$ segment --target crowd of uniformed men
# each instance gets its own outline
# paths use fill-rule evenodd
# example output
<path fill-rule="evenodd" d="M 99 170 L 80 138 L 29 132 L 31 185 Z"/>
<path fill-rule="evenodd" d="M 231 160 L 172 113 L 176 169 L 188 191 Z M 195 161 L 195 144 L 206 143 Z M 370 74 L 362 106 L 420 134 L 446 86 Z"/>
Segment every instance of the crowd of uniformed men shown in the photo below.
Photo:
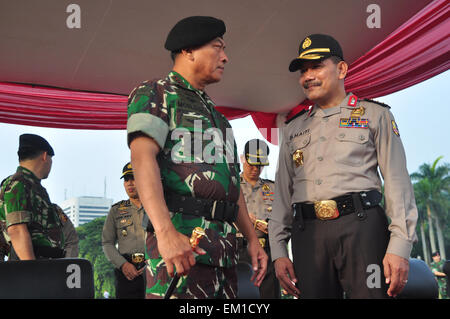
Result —
<path fill-rule="evenodd" d="M 340 44 L 330 35 L 311 34 L 300 41 L 298 54 L 289 65 L 290 72 L 299 71 L 299 83 L 307 98 L 315 104 L 287 121 L 281 129 L 280 150 L 275 182 L 259 178 L 262 168 L 268 165 L 269 148 L 264 141 L 257 139 L 248 141 L 240 158 L 243 166 L 241 174 L 236 146 L 226 133 L 231 127 L 227 119 L 215 109 L 214 103 L 204 90 L 206 86 L 221 80 L 228 59 L 224 37 L 226 27 L 223 21 L 212 17 L 196 16 L 182 19 L 169 32 L 165 45 L 173 61 L 173 68 L 164 79 L 143 82 L 129 95 L 127 133 L 132 160 L 124 166 L 121 176 L 128 198 L 113 205 L 104 223 L 102 244 L 105 255 L 115 268 L 117 298 L 237 298 L 237 262 L 245 262 L 253 268 L 252 281 L 259 289 L 261 298 L 280 298 L 280 293 L 303 298 L 383 298 L 399 295 L 407 281 L 411 248 L 416 239 L 417 210 L 398 127 L 388 105 L 368 100 L 364 100 L 345 90 L 344 82 L 348 69 Z M 0 249 L 11 260 L 72 257 L 78 256 L 78 238 L 71 222 L 58 206 L 52 203 L 40 181 L 49 175 L 54 151 L 45 139 L 37 135 L 22 134 L 19 143 L 19 165 L 17 172 L 3 180 L 0 192 L 0 218 L 4 237 Z M 200 154 L 204 154 L 211 140 L 185 141 L 180 131 L 207 133 L 210 128 L 220 131 L 222 138 L 211 152 L 213 159 L 198 157 L 195 149 L 200 144 Z M 368 265 L 378 265 L 382 271 L 381 285 L 367 285 Z M 205 231 L 197 246 L 191 246 L 190 235 L 197 226 Z M 381 208 L 381 181 L 378 170 L 384 176 L 386 209 Z M 170 297 L 165 293 L 174 278 L 176 286 Z M 287 251 L 289 239 L 292 243 L 292 261 Z"/>

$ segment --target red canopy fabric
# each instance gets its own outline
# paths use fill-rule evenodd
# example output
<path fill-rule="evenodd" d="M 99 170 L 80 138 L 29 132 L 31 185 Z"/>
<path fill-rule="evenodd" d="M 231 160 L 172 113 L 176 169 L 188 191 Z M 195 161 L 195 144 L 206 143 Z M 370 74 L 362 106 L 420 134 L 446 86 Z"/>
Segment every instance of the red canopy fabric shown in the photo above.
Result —
<path fill-rule="evenodd" d="M 449 69 L 450 64 L 449 53 L 450 42 L 448 34 L 450 29 L 449 12 L 450 3 L 446 0 L 436 0 L 430 4 L 392 33 L 383 41 L 350 65 L 349 72 L 346 81 L 346 90 L 354 93 L 361 98 L 373 98 L 389 94 L 408 87 L 432 77 Z M 127 97 L 113 94 L 83 92 L 29 85 L 0 82 L 0 122 L 47 127 L 79 129 L 126 129 L 126 114 Z M 276 126 L 276 113 L 255 112 L 226 107 L 217 107 L 230 120 L 251 115 L 253 120 L 265 138 L 270 142 L 277 144 Z M 289 112 L 288 118 L 310 105 L 309 101 L 303 101 Z"/>

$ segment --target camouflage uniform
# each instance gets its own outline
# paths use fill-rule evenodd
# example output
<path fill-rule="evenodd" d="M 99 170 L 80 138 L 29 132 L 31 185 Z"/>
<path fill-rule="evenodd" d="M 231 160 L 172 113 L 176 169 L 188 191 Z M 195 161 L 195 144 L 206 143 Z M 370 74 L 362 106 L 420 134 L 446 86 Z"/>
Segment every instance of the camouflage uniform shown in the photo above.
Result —
<path fill-rule="evenodd" d="M 135 132 L 142 132 L 154 139 L 161 148 L 158 159 L 164 191 L 175 194 L 215 200 L 224 200 L 236 203 L 240 194 L 238 157 L 234 139 L 230 139 L 231 127 L 227 119 L 214 108 L 214 104 L 204 92 L 194 88 L 179 74 L 172 70 L 165 79 L 143 83 L 130 94 L 128 105 L 128 121 L 127 125 L 128 135 Z M 236 229 L 229 223 L 176 212 L 171 212 L 172 222 L 178 231 L 190 237 L 193 228 L 199 226 L 205 229 L 206 235 L 200 242 L 199 246 L 206 251 L 206 255 L 196 256 L 197 263 L 188 276 L 181 279 L 174 293 L 175 298 L 204 298 L 223 295 L 228 298 L 236 297 L 237 286 L 235 268 L 237 261 L 237 250 Z M 146 242 L 148 263 L 147 274 L 147 298 L 162 298 L 170 280 L 164 263 L 158 251 L 154 233 L 148 233 Z M 210 144 L 223 143 L 223 153 L 218 153 Z M 187 132 L 191 133 L 191 141 L 179 136 Z M 211 162 L 209 158 L 203 158 L 203 154 L 210 154 L 217 159 Z M 214 142 L 203 137 L 214 136 Z"/>
<path fill-rule="evenodd" d="M 2 204 L 0 207 L 0 220 L 5 222 L 6 228 L 12 225 L 23 223 L 27 223 L 35 255 L 37 247 L 48 248 L 57 248 L 62 249 L 64 244 L 64 237 L 62 231 L 62 224 L 54 207 L 50 200 L 46 190 L 41 184 L 39 179 L 30 171 L 23 167 L 19 166 L 15 174 L 7 178 L 0 189 L 0 201 Z M 12 248 L 11 260 L 16 258 Z M 35 258 L 43 257 L 38 254 Z"/>
<path fill-rule="evenodd" d="M 442 299 L 446 299 L 448 298 L 447 293 L 447 278 L 445 277 L 437 277 L 436 275 L 436 279 L 438 283 L 439 289 L 440 298 Z M 440 262 L 431 262 L 430 267 L 433 274 L 436 272 L 443 272 L 443 268 L 445 261 L 443 260 L 438 261 Z"/>

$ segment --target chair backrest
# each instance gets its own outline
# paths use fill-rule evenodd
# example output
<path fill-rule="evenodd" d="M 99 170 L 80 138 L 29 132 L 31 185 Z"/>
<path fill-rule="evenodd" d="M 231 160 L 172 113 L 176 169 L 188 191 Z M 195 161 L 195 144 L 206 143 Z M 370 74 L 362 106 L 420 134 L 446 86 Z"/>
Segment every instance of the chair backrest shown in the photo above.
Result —
<path fill-rule="evenodd" d="M 434 275 L 424 261 L 414 258 L 410 258 L 409 263 L 410 268 L 408 276 L 408 281 L 402 292 L 399 294 L 398 298 L 403 299 L 434 299 L 438 298 L 439 293 L 438 289 L 438 285 Z"/>
<path fill-rule="evenodd" d="M 26 261 L 16 261 L 0 262 L 0 299 L 80 299 L 78 298 L 87 299 L 94 298 L 94 288 L 93 271 L 91 263 L 87 259 L 71 258 L 65 258 L 63 259 L 53 259 Z"/>

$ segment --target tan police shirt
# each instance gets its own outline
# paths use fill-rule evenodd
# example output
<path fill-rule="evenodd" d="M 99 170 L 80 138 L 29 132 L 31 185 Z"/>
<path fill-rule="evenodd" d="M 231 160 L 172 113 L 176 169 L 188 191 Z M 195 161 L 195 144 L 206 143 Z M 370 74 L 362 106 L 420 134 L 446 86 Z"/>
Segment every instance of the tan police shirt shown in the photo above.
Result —
<path fill-rule="evenodd" d="M 241 186 L 247 207 L 248 212 L 256 216 L 256 219 L 266 221 L 269 217 L 272 211 L 272 207 L 274 198 L 275 190 L 275 182 L 265 179 L 259 179 L 253 187 L 249 182 L 247 182 L 241 173 Z M 266 235 L 259 230 L 256 230 L 258 237 L 263 237 Z"/>
<path fill-rule="evenodd" d="M 64 244 L 63 248 L 65 253 L 64 256 L 66 258 L 77 258 L 79 254 L 79 238 L 76 230 L 72 222 L 68 217 L 63 211 L 61 207 L 56 204 L 53 204 L 57 212 L 62 224 L 62 229 L 64 237 Z"/>
<path fill-rule="evenodd" d="M 338 106 L 323 110 L 315 105 L 283 127 L 276 180 L 277 193 L 275 197 L 273 211 L 269 223 L 270 242 L 273 260 L 288 256 L 286 244 L 289 239 L 293 216 L 292 203 L 311 203 L 318 200 L 331 199 L 348 193 L 372 190 L 381 191 L 381 181 L 378 171 L 379 167 L 385 183 L 385 192 L 386 214 L 391 220 L 389 228 L 391 236 L 387 252 L 409 259 L 413 242 L 417 240 L 415 230 L 418 215 L 412 185 L 407 171 L 405 153 L 394 118 L 388 107 L 370 101 L 358 100 L 351 93 Z"/>
<path fill-rule="evenodd" d="M 122 254 L 145 253 L 145 231 L 142 225 L 142 220 L 145 212 L 143 208 L 144 207 L 138 208 L 129 200 L 125 200 L 117 203 L 112 206 L 104 224 L 102 235 L 102 246 L 106 257 L 116 268 L 120 268 L 126 261 Z M 116 243 L 118 244 L 118 248 L 116 248 Z"/>

